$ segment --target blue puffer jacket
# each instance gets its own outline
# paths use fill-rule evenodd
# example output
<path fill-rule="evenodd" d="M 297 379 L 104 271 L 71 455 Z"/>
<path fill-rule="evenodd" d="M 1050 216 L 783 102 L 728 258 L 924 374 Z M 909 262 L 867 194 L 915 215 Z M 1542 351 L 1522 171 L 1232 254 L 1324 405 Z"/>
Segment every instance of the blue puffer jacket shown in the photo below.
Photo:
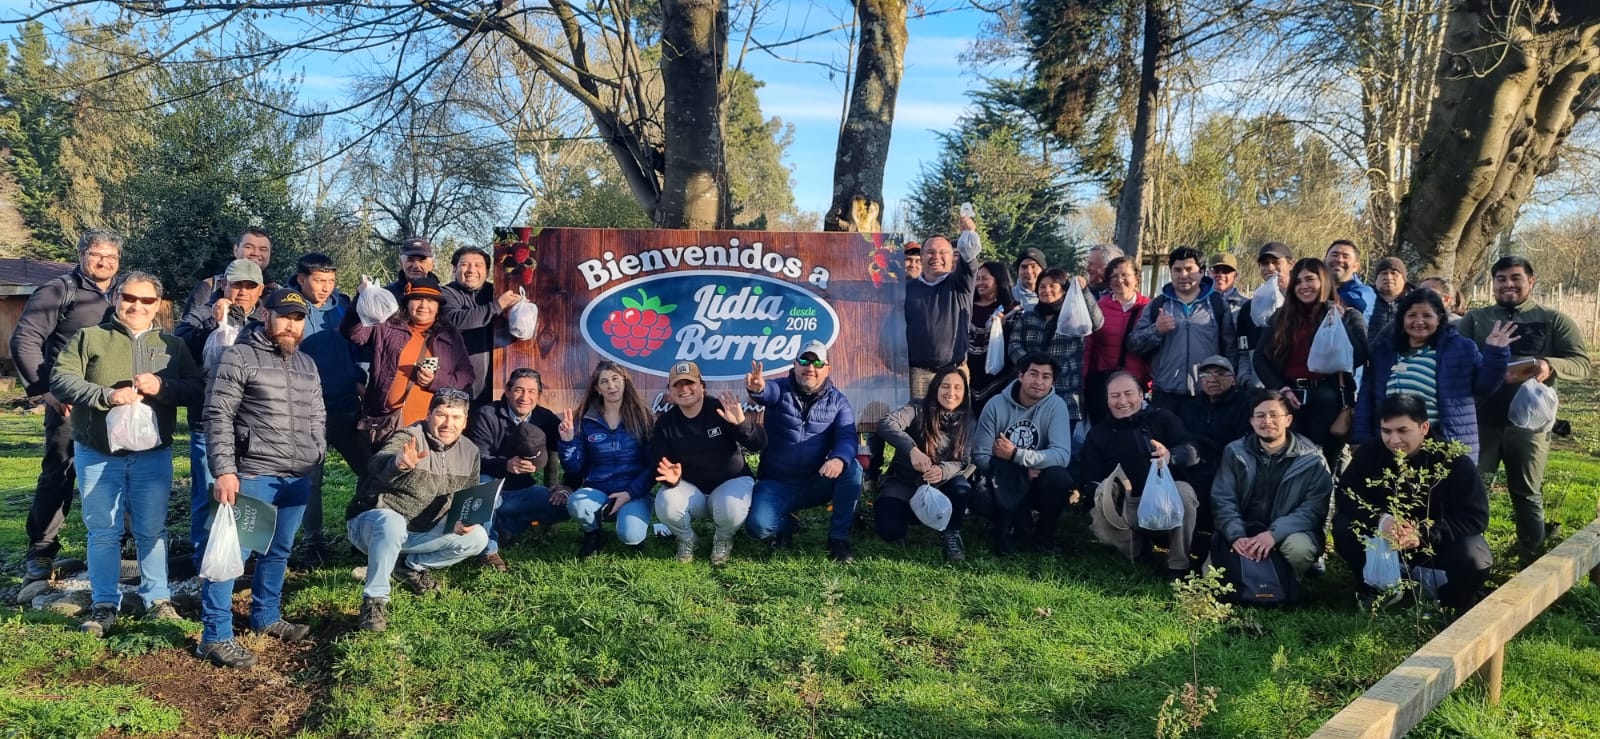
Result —
<path fill-rule="evenodd" d="M 564 473 L 577 476 L 579 486 L 597 489 L 604 493 L 626 491 L 635 499 L 645 498 L 653 484 L 653 471 L 647 465 L 649 455 L 647 443 L 634 437 L 623 423 L 614 429 L 608 427 L 603 419 L 591 411 L 581 421 L 578 435 L 571 441 L 561 440 L 559 452 Z"/>
<path fill-rule="evenodd" d="M 829 380 L 825 380 L 813 403 L 803 414 L 801 401 L 792 376 L 767 381 L 761 393 L 751 395 L 752 400 L 765 408 L 764 425 L 768 441 L 760 462 L 757 478 L 792 481 L 817 479 L 818 470 L 827 459 L 837 458 L 847 463 L 855 459 L 857 447 L 856 423 L 848 399 Z"/>
<path fill-rule="evenodd" d="M 1444 438 L 1462 442 L 1470 448 L 1470 456 L 1475 462 L 1480 454 L 1475 396 L 1491 394 L 1501 386 L 1510 356 L 1508 348 L 1484 346 L 1481 353 L 1477 344 L 1459 333 L 1453 326 L 1446 326 L 1437 339 L 1437 401 Z M 1398 319 L 1369 345 L 1371 359 L 1360 387 L 1352 430 L 1352 442 L 1360 443 L 1379 440 L 1377 410 L 1399 356 L 1395 344 L 1395 336 L 1400 327 Z"/>

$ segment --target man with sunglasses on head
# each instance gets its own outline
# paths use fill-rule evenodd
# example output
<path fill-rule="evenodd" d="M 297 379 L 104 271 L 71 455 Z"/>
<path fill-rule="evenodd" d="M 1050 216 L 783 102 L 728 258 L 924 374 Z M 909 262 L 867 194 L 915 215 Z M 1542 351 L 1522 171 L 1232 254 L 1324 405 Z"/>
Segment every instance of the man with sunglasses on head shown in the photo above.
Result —
<path fill-rule="evenodd" d="M 45 404 L 44 449 L 40 473 L 26 522 L 28 545 L 24 582 L 51 579 L 55 556 L 59 550 L 58 534 L 70 509 L 75 482 L 72 426 L 67 422 L 73 408 L 51 393 L 50 382 L 56 359 L 71 337 L 84 328 L 98 325 L 110 315 L 110 290 L 119 270 L 122 236 L 108 231 L 94 229 L 84 232 L 77 245 L 78 265 L 69 273 L 40 285 L 26 301 L 11 339 L 10 350 L 28 397 L 41 400 Z"/>
<path fill-rule="evenodd" d="M 861 492 L 863 471 L 856 458 L 857 440 L 853 409 L 844 394 L 831 383 L 828 347 L 815 339 L 803 346 L 788 376 L 767 381 L 761 364 L 755 361 L 746 379 L 750 400 L 764 407 L 764 428 L 767 438 L 745 527 L 748 534 L 779 549 L 790 545 L 796 522 L 794 511 L 832 504 L 827 544 L 830 557 L 839 562 L 854 561 L 848 538 Z"/>

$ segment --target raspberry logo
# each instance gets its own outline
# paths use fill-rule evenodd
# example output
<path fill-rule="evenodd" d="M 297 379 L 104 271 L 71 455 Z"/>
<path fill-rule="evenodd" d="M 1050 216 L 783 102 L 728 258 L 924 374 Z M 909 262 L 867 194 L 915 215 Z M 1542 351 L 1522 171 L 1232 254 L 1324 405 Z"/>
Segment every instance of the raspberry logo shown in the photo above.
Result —
<path fill-rule="evenodd" d="M 610 338 L 611 345 L 631 357 L 646 357 L 661 347 L 665 339 L 671 335 L 671 322 L 668 314 L 677 308 L 676 304 L 662 304 L 658 297 L 648 295 L 643 289 L 638 290 L 639 300 L 627 297 L 620 299 L 626 309 L 612 312 L 602 325 L 602 329 Z"/>

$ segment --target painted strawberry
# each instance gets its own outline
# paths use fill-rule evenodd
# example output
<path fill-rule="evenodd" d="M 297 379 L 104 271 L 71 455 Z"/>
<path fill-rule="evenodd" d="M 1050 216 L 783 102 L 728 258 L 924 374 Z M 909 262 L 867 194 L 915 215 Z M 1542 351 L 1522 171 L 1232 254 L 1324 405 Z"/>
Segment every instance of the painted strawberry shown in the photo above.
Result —
<path fill-rule="evenodd" d="M 638 290 L 639 300 L 628 297 L 621 298 L 625 309 L 612 312 L 602 325 L 603 332 L 610 337 L 612 346 L 629 356 L 647 356 L 661 347 L 665 340 L 671 336 L 671 322 L 668 314 L 677 308 L 676 304 L 663 304 L 658 297 L 648 295 L 643 289 Z"/>
<path fill-rule="evenodd" d="M 527 287 L 532 285 L 537 261 L 533 256 L 532 249 L 525 243 L 512 243 L 503 253 L 501 259 L 501 265 L 504 271 L 509 277 L 513 285 Z"/>

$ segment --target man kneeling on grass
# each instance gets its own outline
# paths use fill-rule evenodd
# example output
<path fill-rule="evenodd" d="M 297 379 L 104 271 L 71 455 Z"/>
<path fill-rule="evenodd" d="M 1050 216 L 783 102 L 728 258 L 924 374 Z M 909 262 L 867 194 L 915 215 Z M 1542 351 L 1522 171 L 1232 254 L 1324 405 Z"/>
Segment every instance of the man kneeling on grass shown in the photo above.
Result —
<path fill-rule="evenodd" d="M 479 483 L 480 466 L 478 447 L 461 436 L 468 418 L 469 396 L 464 390 L 444 389 L 434 394 L 426 419 L 397 431 L 371 460 L 368 486 L 353 499 L 346 512 L 349 541 L 368 556 L 359 627 L 367 631 L 386 630 L 391 573 L 416 595 L 437 592 L 440 586 L 428 573 L 477 555 L 485 549 L 489 538 L 483 526 L 464 526 L 447 518 L 455 493 Z"/>

